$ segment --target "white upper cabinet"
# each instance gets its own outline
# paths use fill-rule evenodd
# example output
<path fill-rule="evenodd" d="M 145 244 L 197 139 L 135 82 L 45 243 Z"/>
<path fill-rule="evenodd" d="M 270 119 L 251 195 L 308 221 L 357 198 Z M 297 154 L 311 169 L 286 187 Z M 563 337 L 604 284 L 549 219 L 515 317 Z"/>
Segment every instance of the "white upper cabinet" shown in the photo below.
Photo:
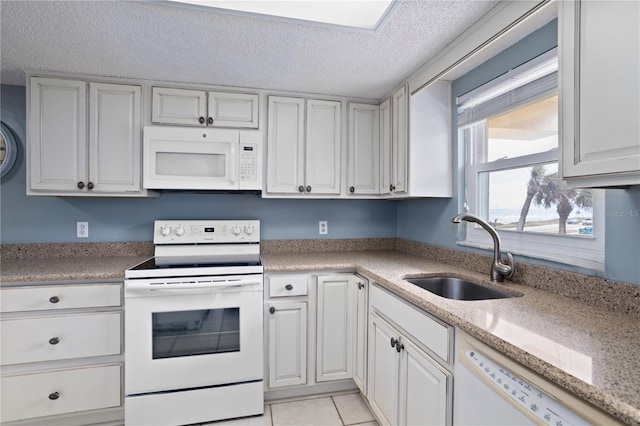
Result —
<path fill-rule="evenodd" d="M 391 182 L 390 191 L 394 193 L 407 192 L 407 136 L 408 116 L 407 112 L 408 106 L 406 87 L 403 86 L 392 95 L 392 124 L 391 128 L 392 132 L 391 161 Z"/>
<path fill-rule="evenodd" d="M 148 193 L 141 188 L 141 87 L 136 85 L 109 84 L 72 80 L 32 77 L 30 84 L 28 128 L 28 176 L 27 195 L 43 195 L 144 196 Z"/>
<path fill-rule="evenodd" d="M 392 142 L 391 129 L 392 125 L 391 112 L 391 99 L 389 98 L 380 105 L 380 129 L 379 133 L 380 145 L 380 194 L 389 194 L 391 191 L 391 170 Z"/>
<path fill-rule="evenodd" d="M 307 100 L 306 146 L 305 192 L 312 194 L 340 194 L 341 125 L 341 102 L 316 100 Z"/>
<path fill-rule="evenodd" d="M 32 78 L 30 89 L 28 156 L 29 179 L 28 192 L 33 191 L 79 191 L 77 185 L 81 182 L 85 185 L 87 177 L 87 141 L 86 137 L 87 113 L 86 97 L 87 82 L 42 78 Z"/>
<path fill-rule="evenodd" d="M 267 192 L 274 193 L 295 193 L 304 192 L 304 100 L 296 98 L 269 97 L 267 162 Z M 303 188 L 300 192 L 299 187 Z"/>
<path fill-rule="evenodd" d="M 347 181 L 348 194 L 380 194 L 380 188 L 380 117 L 380 107 L 376 105 L 349 103 L 349 137 L 348 148 Z"/>
<path fill-rule="evenodd" d="M 157 87 L 152 87 L 152 122 L 159 124 L 184 125 L 192 126 L 211 127 L 258 128 L 258 112 L 259 96 L 255 94 L 234 93 L 218 92 L 199 90 Z"/>
<path fill-rule="evenodd" d="M 433 83 L 410 96 L 409 113 L 409 148 L 408 195 L 414 197 L 453 197 L 453 170 L 451 128 L 451 86 L 450 82 L 442 80 Z"/>
<path fill-rule="evenodd" d="M 387 100 L 380 105 L 380 132 L 381 146 L 380 167 L 381 181 L 380 194 L 401 194 L 407 191 L 407 131 L 408 119 L 407 110 L 408 104 L 406 87 L 404 86 L 399 89 Z"/>
<path fill-rule="evenodd" d="M 269 100 L 267 163 L 267 192 L 278 194 L 294 194 L 323 195 L 340 193 L 341 124 L 341 103 L 332 101 L 307 100 L 296 98 L 277 97 L 271 96 Z"/>
<path fill-rule="evenodd" d="M 140 190 L 141 136 L 141 113 L 141 87 L 135 86 L 95 83 L 90 83 L 90 109 L 89 127 L 90 131 L 89 148 L 89 181 L 95 185 L 94 190 L 109 192 L 134 192 Z"/>
<path fill-rule="evenodd" d="M 567 1 L 558 2 L 559 12 L 559 41 L 560 53 L 559 81 L 561 100 L 561 175 L 571 186 L 596 187 L 640 185 L 640 128 L 638 121 L 640 113 L 640 4 L 636 1 Z"/>

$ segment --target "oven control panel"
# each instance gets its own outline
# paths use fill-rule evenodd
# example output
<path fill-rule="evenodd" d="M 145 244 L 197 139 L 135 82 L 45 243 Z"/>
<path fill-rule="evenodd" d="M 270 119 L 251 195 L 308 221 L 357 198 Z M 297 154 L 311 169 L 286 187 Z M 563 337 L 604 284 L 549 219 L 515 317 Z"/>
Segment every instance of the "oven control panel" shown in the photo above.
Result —
<path fill-rule="evenodd" d="M 246 243 L 259 243 L 260 239 L 260 221 L 256 220 L 208 220 L 204 221 L 196 220 L 156 220 L 154 223 L 154 244 L 166 244 L 233 243 L 241 242 Z"/>

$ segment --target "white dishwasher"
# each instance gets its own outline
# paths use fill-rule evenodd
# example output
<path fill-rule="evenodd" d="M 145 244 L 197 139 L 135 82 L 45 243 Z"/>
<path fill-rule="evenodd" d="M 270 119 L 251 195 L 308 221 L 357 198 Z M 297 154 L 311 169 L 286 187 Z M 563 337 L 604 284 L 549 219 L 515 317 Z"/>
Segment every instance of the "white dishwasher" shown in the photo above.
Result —
<path fill-rule="evenodd" d="M 549 425 L 558 426 L 600 424 L 620 424 L 617 420 L 593 406 L 529 370 L 479 341 L 456 329 L 456 356 L 454 380 L 453 425 L 492 425 Z"/>

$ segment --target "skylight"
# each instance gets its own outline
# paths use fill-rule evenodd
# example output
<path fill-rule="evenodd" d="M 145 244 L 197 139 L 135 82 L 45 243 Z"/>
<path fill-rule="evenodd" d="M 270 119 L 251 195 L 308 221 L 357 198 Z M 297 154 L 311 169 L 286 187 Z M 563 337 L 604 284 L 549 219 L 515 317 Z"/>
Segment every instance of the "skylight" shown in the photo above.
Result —
<path fill-rule="evenodd" d="M 395 0 L 234 0 L 221 1 L 215 0 L 172 0 L 172 1 L 186 4 L 223 10 L 264 15 L 299 20 L 373 30 L 379 25 Z"/>

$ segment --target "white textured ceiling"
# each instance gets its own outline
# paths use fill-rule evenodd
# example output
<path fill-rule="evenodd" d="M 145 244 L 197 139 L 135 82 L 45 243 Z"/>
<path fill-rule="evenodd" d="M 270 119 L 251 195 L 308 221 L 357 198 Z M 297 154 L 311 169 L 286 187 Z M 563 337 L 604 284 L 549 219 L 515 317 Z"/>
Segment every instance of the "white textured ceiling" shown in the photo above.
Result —
<path fill-rule="evenodd" d="M 458 0 L 436 1 L 399 1 L 389 18 L 377 33 L 248 16 L 240 16 L 165 5 L 157 2 L 133 1 L 15 1 L 1 0 L 0 7 L 1 84 L 25 85 L 24 69 L 131 78 L 312 93 L 372 99 L 380 99 L 496 5 L 498 1 L 468 1 Z"/>

